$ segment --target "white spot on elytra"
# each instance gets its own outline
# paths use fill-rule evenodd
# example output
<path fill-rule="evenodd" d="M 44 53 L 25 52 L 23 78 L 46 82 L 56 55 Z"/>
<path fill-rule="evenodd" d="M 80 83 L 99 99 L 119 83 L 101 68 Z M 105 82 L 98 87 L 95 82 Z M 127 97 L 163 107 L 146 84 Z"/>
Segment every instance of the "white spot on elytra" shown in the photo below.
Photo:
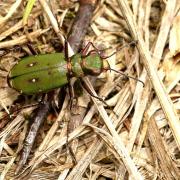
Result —
<path fill-rule="evenodd" d="M 34 78 L 31 80 L 34 84 L 36 81 L 36 79 Z"/>
<path fill-rule="evenodd" d="M 35 65 L 32 63 L 28 65 L 31 67 Z"/>
<path fill-rule="evenodd" d="M 27 64 L 27 67 L 32 67 L 36 65 L 37 63 L 38 62 L 33 62 L 29 64 Z"/>
<path fill-rule="evenodd" d="M 38 78 L 31 78 L 33 79 L 29 79 L 28 82 L 33 83 L 37 82 L 38 80 Z"/>

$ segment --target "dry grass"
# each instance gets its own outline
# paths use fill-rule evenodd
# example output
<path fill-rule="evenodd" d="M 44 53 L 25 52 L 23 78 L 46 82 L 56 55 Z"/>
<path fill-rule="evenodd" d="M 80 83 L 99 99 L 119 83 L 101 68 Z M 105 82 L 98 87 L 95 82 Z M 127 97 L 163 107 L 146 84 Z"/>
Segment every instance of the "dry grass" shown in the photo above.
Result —
<path fill-rule="evenodd" d="M 94 98 L 90 99 L 86 92 L 78 99 L 78 103 L 71 118 L 67 108 L 69 100 L 68 94 L 64 99 L 62 109 L 58 111 L 58 96 L 54 97 L 54 107 L 56 114 L 52 109 L 41 128 L 32 151 L 28 159 L 28 163 L 25 169 L 30 171 L 30 175 L 26 179 L 111 179 L 122 179 L 129 178 L 127 171 L 133 179 L 179 179 L 180 155 L 179 151 L 180 145 L 180 127 L 179 123 L 180 105 L 180 39 L 180 15 L 179 11 L 180 3 L 173 0 L 167 2 L 163 1 L 132 1 L 128 1 L 134 12 L 132 21 L 132 14 L 122 1 L 108 0 L 98 2 L 89 30 L 84 42 L 91 41 L 99 48 L 106 49 L 106 55 L 111 54 L 115 50 L 133 40 L 137 40 L 137 48 L 126 46 L 108 59 L 110 66 L 131 76 L 136 77 L 143 81 L 145 85 L 132 79 L 127 79 L 114 72 L 103 73 L 96 78 L 84 79 L 92 90 L 96 90 L 98 96 L 106 98 L 107 107 Z M 34 106 L 22 109 L 9 119 L 7 115 L 11 107 L 29 105 L 37 102 L 37 97 L 21 96 L 14 90 L 8 87 L 6 81 L 8 73 L 12 67 L 19 59 L 32 53 L 28 43 L 38 53 L 52 53 L 59 50 L 62 44 L 61 32 L 68 33 L 79 4 L 65 1 L 52 0 L 48 5 L 42 0 L 37 1 L 28 19 L 27 26 L 22 22 L 25 2 L 21 0 L 7 0 L 0 3 L 0 52 L 1 56 L 0 69 L 0 111 L 1 123 L 0 140 L 0 165 L 1 179 L 14 179 L 14 173 L 19 157 L 19 151 L 23 145 L 23 141 L 27 132 L 29 120 L 27 120 L 35 108 Z M 79 125 L 67 136 L 77 161 L 77 165 L 73 164 L 72 158 L 66 147 L 68 123 L 72 119 L 77 119 Z M 125 15 L 126 22 L 122 16 Z"/>

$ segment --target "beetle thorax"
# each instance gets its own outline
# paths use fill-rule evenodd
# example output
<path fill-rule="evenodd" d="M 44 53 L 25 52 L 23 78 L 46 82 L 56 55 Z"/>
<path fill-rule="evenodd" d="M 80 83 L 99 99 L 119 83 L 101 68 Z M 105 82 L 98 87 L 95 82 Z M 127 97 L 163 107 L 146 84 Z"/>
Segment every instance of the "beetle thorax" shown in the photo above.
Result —
<path fill-rule="evenodd" d="M 80 54 L 75 54 L 75 55 L 71 57 L 71 69 L 73 76 L 79 77 L 83 77 L 84 75 L 83 69 L 82 69 L 81 65 L 82 59 Z"/>

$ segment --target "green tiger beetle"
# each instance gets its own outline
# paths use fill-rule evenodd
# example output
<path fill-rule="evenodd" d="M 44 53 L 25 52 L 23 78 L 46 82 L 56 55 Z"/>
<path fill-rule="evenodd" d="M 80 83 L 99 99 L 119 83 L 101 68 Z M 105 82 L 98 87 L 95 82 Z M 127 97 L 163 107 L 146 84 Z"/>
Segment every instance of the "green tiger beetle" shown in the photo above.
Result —
<path fill-rule="evenodd" d="M 65 40 L 65 53 L 57 53 L 41 55 L 32 56 L 26 57 L 22 59 L 16 64 L 13 67 L 9 73 L 7 80 L 10 87 L 11 87 L 23 94 L 32 95 L 32 94 L 45 93 L 54 89 L 61 87 L 65 85 L 69 85 L 69 89 L 70 99 L 69 107 L 71 110 L 72 104 L 72 100 L 75 96 L 74 95 L 73 88 L 69 80 L 73 77 L 77 77 L 80 81 L 83 86 L 90 95 L 98 99 L 108 106 L 105 101 L 101 98 L 94 95 L 84 82 L 82 78 L 87 75 L 96 76 L 100 75 L 101 73 L 106 71 L 111 70 L 129 77 L 133 79 L 137 80 L 143 83 L 143 82 L 133 77 L 127 75 L 119 71 L 112 69 L 106 59 L 114 54 L 114 53 L 106 57 L 101 55 L 100 51 L 93 45 L 90 41 L 81 52 L 76 54 L 71 57 L 68 57 L 68 44 Z M 76 160 L 74 153 L 69 146 L 69 150 L 75 164 Z M 89 51 L 92 45 L 93 49 Z M 67 145 L 68 143 L 68 136 L 67 138 Z"/>
<path fill-rule="evenodd" d="M 100 75 L 103 72 L 110 70 L 117 72 L 129 77 L 129 76 L 124 74 L 119 71 L 110 68 L 108 61 L 106 59 L 111 56 L 103 57 L 98 49 L 94 46 L 92 42 L 89 42 L 81 52 L 76 54 L 71 57 L 68 57 L 68 45 L 66 40 L 65 42 L 65 53 L 57 53 L 41 55 L 30 56 L 22 59 L 16 64 L 13 67 L 9 73 L 8 78 L 7 77 L 9 86 L 20 92 L 20 93 L 30 95 L 40 93 L 45 93 L 52 90 L 63 86 L 69 83 L 70 78 L 75 77 L 79 78 L 83 84 L 82 77 L 87 75 L 96 76 Z M 91 92 L 87 87 L 83 85 L 83 86 L 88 92 L 92 96 L 104 102 L 102 98 L 94 96 Z M 143 82 L 135 78 L 130 76 L 130 77 L 143 83 Z M 88 51 L 92 45 L 93 50 Z"/>

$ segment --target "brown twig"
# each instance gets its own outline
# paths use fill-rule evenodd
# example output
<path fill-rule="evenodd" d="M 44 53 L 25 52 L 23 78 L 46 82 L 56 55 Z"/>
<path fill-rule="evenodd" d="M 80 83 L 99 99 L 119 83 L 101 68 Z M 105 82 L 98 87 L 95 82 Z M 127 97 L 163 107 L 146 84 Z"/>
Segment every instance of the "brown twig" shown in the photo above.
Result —
<path fill-rule="evenodd" d="M 37 113 L 35 115 L 34 120 L 30 127 L 28 134 L 25 139 L 24 144 L 20 157 L 20 159 L 17 166 L 15 174 L 17 175 L 21 170 L 26 163 L 29 156 L 30 152 L 32 148 L 36 137 L 41 124 L 42 124 L 45 118 L 46 117 L 50 107 L 50 101 L 45 101 L 42 103 L 40 103 L 39 108 L 38 106 Z"/>
<path fill-rule="evenodd" d="M 75 53 L 76 52 L 79 50 L 79 49 L 84 38 L 91 21 L 92 15 L 93 10 L 94 12 L 94 7 L 95 1 L 93 0 L 88 0 L 90 1 L 85 0 L 81 0 L 80 2 L 80 6 L 78 12 L 76 16 L 72 27 L 68 37 L 68 42 L 70 43 L 71 47 Z"/>

